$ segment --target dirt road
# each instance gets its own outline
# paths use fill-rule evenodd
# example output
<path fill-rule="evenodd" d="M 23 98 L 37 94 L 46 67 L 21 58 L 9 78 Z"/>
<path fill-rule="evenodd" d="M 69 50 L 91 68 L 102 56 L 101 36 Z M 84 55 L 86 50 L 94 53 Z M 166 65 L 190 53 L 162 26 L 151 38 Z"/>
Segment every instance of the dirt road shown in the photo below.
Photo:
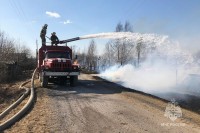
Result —
<path fill-rule="evenodd" d="M 77 86 L 73 88 L 68 86 L 62 86 L 51 84 L 49 85 L 48 89 L 44 88 L 37 88 L 37 100 L 31 112 L 9 129 L 4 132 L 53 132 L 73 133 L 75 132 L 80 133 L 84 132 L 87 133 L 104 132 L 129 133 L 150 132 L 154 133 L 167 132 L 175 133 L 186 132 L 184 133 L 193 132 L 200 132 L 200 115 L 181 108 L 182 113 L 182 117 L 178 118 L 174 121 L 164 116 L 166 107 L 168 103 L 153 97 L 135 92 L 128 92 L 123 90 L 123 88 L 115 84 L 96 79 L 89 75 L 82 74 L 79 79 L 80 80 Z"/>

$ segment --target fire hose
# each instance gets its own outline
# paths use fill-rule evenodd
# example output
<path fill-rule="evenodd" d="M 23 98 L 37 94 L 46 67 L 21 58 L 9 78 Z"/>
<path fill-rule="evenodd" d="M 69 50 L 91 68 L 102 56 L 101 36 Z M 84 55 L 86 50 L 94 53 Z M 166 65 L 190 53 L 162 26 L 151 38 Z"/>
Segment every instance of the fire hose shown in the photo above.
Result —
<path fill-rule="evenodd" d="M 21 97 L 15 102 L 11 105 L 4 111 L 0 114 L 0 119 L 2 119 L 13 109 L 22 102 L 29 93 L 30 92 L 30 88 L 22 87 L 29 82 L 31 82 L 29 81 L 31 80 L 27 81 L 22 84 L 21 84 L 19 88 L 21 88 L 22 90 L 22 88 L 26 90 L 22 95 L 23 96 L 19 96 Z"/>
<path fill-rule="evenodd" d="M 20 119 L 24 114 L 28 111 L 32 104 L 34 99 L 34 79 L 37 69 L 38 68 L 36 68 L 33 73 L 31 81 L 31 89 L 26 88 L 26 92 L 15 102 L 8 108 L 3 112 L 0 115 L 0 119 L 2 118 L 9 112 L 19 104 L 29 93 L 30 92 L 30 96 L 27 103 L 24 106 L 20 111 L 10 118 L 1 124 L 0 125 L 0 131 L 2 131 L 10 126 Z M 19 87 L 21 87 L 27 83 L 28 83 L 28 81 L 24 83 Z M 30 91 L 28 90 L 31 90 L 31 93 Z"/>

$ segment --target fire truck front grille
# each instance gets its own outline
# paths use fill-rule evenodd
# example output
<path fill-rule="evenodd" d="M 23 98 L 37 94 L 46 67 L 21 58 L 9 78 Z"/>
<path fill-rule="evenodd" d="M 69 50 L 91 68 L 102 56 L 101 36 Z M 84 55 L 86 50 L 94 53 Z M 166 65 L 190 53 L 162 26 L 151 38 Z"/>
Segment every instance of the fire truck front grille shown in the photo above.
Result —
<path fill-rule="evenodd" d="M 67 69 L 71 68 L 71 65 L 66 63 L 53 63 L 52 66 L 53 69 L 66 69 L 67 67 Z"/>

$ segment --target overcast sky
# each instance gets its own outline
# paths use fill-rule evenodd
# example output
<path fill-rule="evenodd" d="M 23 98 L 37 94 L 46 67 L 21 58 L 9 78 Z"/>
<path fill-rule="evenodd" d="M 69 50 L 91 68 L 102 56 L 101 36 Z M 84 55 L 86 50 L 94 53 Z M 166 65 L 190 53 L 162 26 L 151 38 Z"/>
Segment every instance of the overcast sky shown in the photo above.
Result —
<path fill-rule="evenodd" d="M 11 36 L 25 43 L 34 51 L 36 47 L 35 44 L 37 38 L 40 46 L 42 44 L 39 36 L 41 28 L 46 22 L 48 24 L 47 37 L 53 32 L 56 32 L 60 40 L 94 33 L 111 32 L 115 30 L 115 27 L 118 22 L 124 23 L 127 19 L 133 26 L 134 32 L 145 33 L 154 33 L 168 36 L 173 39 L 179 41 L 182 46 L 192 51 L 200 50 L 200 0 L 1 0 L 0 9 L 0 29 L 4 31 Z M 88 41 L 78 41 L 71 44 L 72 45 L 76 44 L 82 48 L 87 47 Z M 101 44 L 103 41 L 96 40 L 99 48 L 102 49 Z"/>

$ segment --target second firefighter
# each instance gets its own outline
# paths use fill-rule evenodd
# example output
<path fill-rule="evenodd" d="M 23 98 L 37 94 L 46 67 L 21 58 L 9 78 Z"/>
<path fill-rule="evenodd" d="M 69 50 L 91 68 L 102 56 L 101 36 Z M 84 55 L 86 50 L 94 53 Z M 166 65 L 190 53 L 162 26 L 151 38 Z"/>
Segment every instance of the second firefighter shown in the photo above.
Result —
<path fill-rule="evenodd" d="M 51 42 L 52 47 L 53 45 L 54 43 L 57 47 L 57 44 L 59 44 L 59 40 L 57 36 L 56 37 L 56 32 L 52 32 L 54 33 L 51 33 L 51 38 L 50 36 Z"/>

